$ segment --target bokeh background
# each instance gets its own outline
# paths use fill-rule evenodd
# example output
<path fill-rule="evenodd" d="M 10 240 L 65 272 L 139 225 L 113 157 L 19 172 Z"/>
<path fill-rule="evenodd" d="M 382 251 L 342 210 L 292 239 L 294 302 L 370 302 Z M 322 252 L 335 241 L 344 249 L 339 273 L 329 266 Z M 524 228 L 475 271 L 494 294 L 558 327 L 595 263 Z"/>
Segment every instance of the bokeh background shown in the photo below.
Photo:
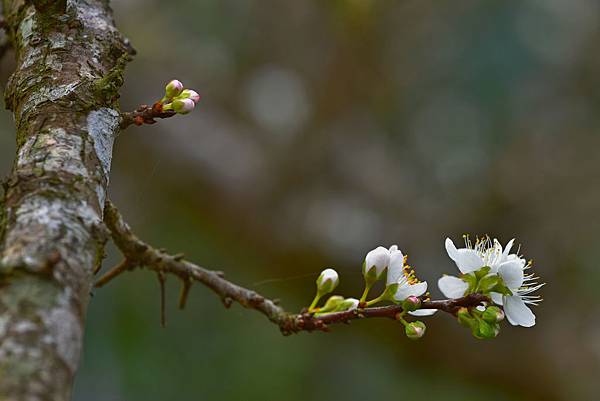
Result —
<path fill-rule="evenodd" d="M 95 293 L 90 307 L 81 369 L 75 385 L 74 401 L 169 400 L 359 400 L 372 399 L 597 401 L 600 387 L 597 376 L 600 365 L 600 216 L 600 3 L 594 0 L 444 1 L 311 0 L 301 1 L 254 0 L 113 1 L 117 23 L 139 52 L 128 68 L 122 95 L 123 110 L 160 98 L 165 82 L 177 77 L 204 97 L 194 113 L 123 132 L 117 141 L 110 193 L 141 238 L 212 268 L 226 271 L 228 278 L 278 299 L 290 310 L 298 310 L 311 301 L 317 272 L 331 265 L 341 273 L 340 293 L 354 297 L 362 291 L 360 268 L 365 253 L 378 245 L 398 244 L 423 279 L 429 281 L 433 298 L 441 297 L 435 283 L 440 274 L 456 272 L 442 245 L 446 235 L 460 243 L 462 233 L 489 234 L 505 242 L 515 237 L 548 285 L 542 290 L 545 300 L 535 311 L 539 321 L 532 330 L 505 325 L 496 341 L 477 341 L 447 314 L 428 319 L 428 335 L 420 342 L 407 341 L 399 323 L 373 320 L 335 327 L 333 333 L 283 336 L 263 316 L 235 305 L 226 311 L 212 293 L 197 285 L 185 312 L 176 311 L 177 282 L 169 280 L 167 329 L 159 328 L 158 286 L 154 275 L 137 270 Z M 8 172 L 14 156 L 12 116 L 1 112 L 0 171 Z M 3 62 L 2 81 L 10 74 L 10 62 Z M 105 266 L 119 261 L 113 248 Z"/>

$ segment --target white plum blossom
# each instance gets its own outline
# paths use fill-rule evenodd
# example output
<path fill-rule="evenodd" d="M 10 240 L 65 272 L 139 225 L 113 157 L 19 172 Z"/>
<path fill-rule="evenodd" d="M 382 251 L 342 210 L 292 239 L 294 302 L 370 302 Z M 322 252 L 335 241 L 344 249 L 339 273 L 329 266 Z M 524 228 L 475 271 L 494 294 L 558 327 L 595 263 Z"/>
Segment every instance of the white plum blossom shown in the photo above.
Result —
<path fill-rule="evenodd" d="M 466 274 L 477 271 L 486 266 L 490 267 L 490 273 L 493 274 L 497 273 L 499 268 L 502 264 L 514 259 L 514 255 L 509 254 L 515 239 L 510 240 L 504 250 L 497 239 L 491 240 L 487 238 L 477 241 L 474 248 L 467 236 L 465 238 L 466 247 L 457 249 L 452 240 L 446 237 L 445 245 L 448 255 L 456 264 L 461 273 Z M 445 275 L 438 280 L 438 286 L 441 292 L 448 298 L 458 298 L 464 295 L 468 288 L 468 284 L 459 278 L 453 276 Z"/>
<path fill-rule="evenodd" d="M 505 263 L 499 268 L 498 273 L 506 285 L 513 295 L 504 295 L 497 293 L 491 293 L 492 299 L 497 305 L 502 305 L 507 319 L 511 324 L 516 326 L 531 327 L 535 324 L 535 316 L 527 304 L 533 305 L 537 306 L 541 300 L 541 296 L 529 295 L 546 284 L 536 282 L 537 278 L 531 273 L 526 275 L 524 271 L 528 269 L 532 266 L 521 258 L 517 257 L 515 259 Z"/>
<path fill-rule="evenodd" d="M 420 282 L 415 276 L 413 272 L 408 272 L 404 267 L 405 257 L 395 244 L 389 248 L 390 259 L 386 281 L 386 286 L 397 284 L 398 286 L 396 292 L 393 296 L 394 300 L 401 302 L 410 296 L 414 296 L 418 297 L 424 294 L 427 289 L 427 282 Z"/>
<path fill-rule="evenodd" d="M 390 260 L 386 280 L 386 287 L 397 283 L 398 287 L 392 298 L 397 302 L 401 302 L 412 296 L 421 297 L 427 290 L 427 282 L 420 282 L 415 276 L 413 272 L 408 272 L 405 268 L 405 257 L 396 244 L 389 248 Z M 408 312 L 416 316 L 425 316 L 432 315 L 437 310 L 424 309 Z"/>
<path fill-rule="evenodd" d="M 448 255 L 456 264 L 461 273 L 468 274 L 479 270 L 484 267 L 490 267 L 489 275 L 497 275 L 501 277 L 505 285 L 513 295 L 505 295 L 495 292 L 490 293 L 493 302 L 504 307 L 504 311 L 509 322 L 513 325 L 528 327 L 535 325 L 535 316 L 527 304 L 537 305 L 541 297 L 529 295 L 544 285 L 535 283 L 536 278 L 531 274 L 527 275 L 523 272 L 531 266 L 524 259 L 516 254 L 510 254 L 515 239 L 510 240 L 503 249 L 497 239 L 492 240 L 487 237 L 477 240 L 474 247 L 467 236 L 465 240 L 466 247 L 457 249 L 451 239 L 447 238 L 445 244 Z M 458 277 L 444 275 L 438 282 L 438 287 L 447 298 L 458 298 L 463 296 L 468 289 L 469 285 Z"/>
<path fill-rule="evenodd" d="M 508 242 L 504 250 L 497 239 L 492 240 L 487 237 L 477 241 L 473 247 L 468 237 L 465 237 L 466 248 L 457 249 L 453 242 L 450 238 L 446 238 L 445 245 L 449 257 L 455 262 L 461 273 L 465 274 L 476 271 L 485 266 L 490 267 L 490 273 L 497 273 L 499 266 L 510 259 L 517 255 L 508 255 L 514 242 L 514 239 Z"/>

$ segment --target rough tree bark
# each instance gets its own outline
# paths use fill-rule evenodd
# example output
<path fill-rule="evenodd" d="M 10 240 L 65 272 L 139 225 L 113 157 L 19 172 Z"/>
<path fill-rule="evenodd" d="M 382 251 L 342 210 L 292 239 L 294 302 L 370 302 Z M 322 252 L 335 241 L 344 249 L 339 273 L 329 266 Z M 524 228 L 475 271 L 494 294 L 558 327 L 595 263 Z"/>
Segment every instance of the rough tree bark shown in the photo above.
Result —
<path fill-rule="evenodd" d="M 0 400 L 22 401 L 45 400 L 68 400 L 80 354 L 85 316 L 95 267 L 101 262 L 107 234 L 102 223 L 102 212 L 108 184 L 113 142 L 118 132 L 120 120 L 117 98 L 130 48 L 115 27 L 107 0 L 3 0 L 4 14 L 8 32 L 16 52 L 17 66 L 7 85 L 5 95 L 6 105 L 15 115 L 17 153 L 13 169 L 5 183 L 4 199 L 0 202 Z"/>

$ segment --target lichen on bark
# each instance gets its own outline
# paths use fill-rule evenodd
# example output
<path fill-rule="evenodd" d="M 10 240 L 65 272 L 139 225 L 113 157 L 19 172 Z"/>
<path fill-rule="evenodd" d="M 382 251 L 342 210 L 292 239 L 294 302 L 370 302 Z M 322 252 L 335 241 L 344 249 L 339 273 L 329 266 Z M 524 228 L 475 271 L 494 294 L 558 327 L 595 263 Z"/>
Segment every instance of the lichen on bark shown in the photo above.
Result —
<path fill-rule="evenodd" d="M 13 168 L 5 184 L 4 200 L 0 204 L 0 316 L 0 400 L 68 400 L 80 353 L 85 315 L 95 267 L 103 253 L 106 231 L 102 223 L 102 213 L 108 185 L 113 143 L 119 129 L 120 117 L 117 100 L 124 67 L 132 50 L 116 28 L 107 1 L 97 0 L 3 0 L 4 14 L 12 43 L 16 51 L 17 66 L 8 83 L 5 93 L 6 106 L 15 114 L 17 153 Z"/>

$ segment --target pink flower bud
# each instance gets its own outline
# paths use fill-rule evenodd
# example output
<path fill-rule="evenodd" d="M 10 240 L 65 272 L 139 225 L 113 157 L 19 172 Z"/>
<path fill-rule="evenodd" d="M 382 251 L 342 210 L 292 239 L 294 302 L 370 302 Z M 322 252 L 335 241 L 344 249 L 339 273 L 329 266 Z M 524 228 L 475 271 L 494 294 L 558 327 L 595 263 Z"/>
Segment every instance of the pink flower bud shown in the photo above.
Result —
<path fill-rule="evenodd" d="M 187 98 L 192 100 L 197 104 L 200 100 L 201 97 L 200 96 L 196 91 L 190 89 L 187 89 L 183 90 L 180 96 L 182 98 Z"/>
<path fill-rule="evenodd" d="M 186 114 L 190 112 L 194 109 L 195 105 L 194 101 L 190 99 L 175 99 L 172 103 L 172 107 L 174 111 L 180 114 Z"/>
<path fill-rule="evenodd" d="M 166 85 L 165 89 L 166 97 L 168 98 L 172 98 L 179 95 L 183 90 L 183 84 L 178 80 L 172 80 Z"/>
<path fill-rule="evenodd" d="M 424 336 L 426 329 L 426 327 L 424 323 L 420 321 L 416 321 L 408 324 L 405 327 L 405 332 L 408 338 L 415 340 L 420 338 Z"/>
<path fill-rule="evenodd" d="M 410 311 L 414 311 L 420 308 L 421 304 L 421 300 L 417 297 L 413 295 L 412 295 L 408 297 L 402 302 L 402 306 L 403 310 L 410 312 Z"/>

